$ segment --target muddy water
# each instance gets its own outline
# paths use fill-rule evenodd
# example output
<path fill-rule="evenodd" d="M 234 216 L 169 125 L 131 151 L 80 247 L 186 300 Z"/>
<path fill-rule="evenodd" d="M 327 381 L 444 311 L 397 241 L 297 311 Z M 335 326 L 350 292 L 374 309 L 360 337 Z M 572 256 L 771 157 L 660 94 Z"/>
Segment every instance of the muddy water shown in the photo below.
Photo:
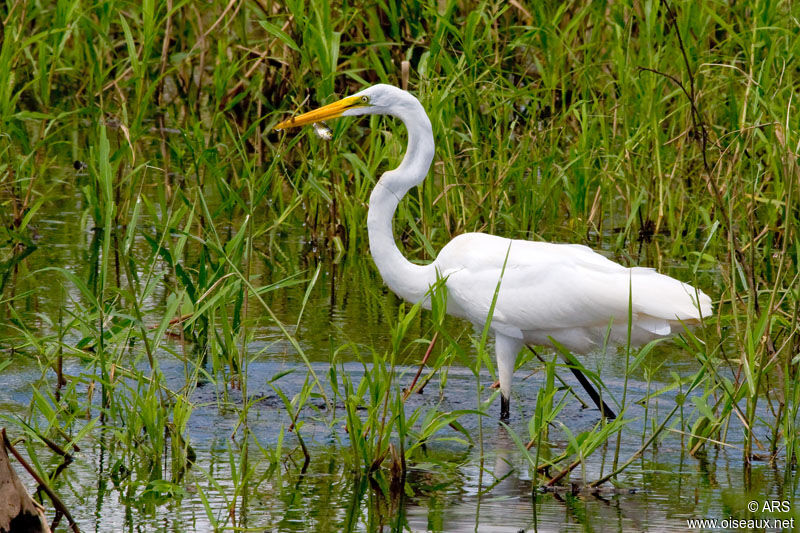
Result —
<path fill-rule="evenodd" d="M 251 445 L 249 463 L 255 471 L 243 491 L 234 492 L 241 449 L 238 408 L 244 402 L 239 391 L 206 383 L 197 387 L 187 436 L 197 454 L 196 466 L 186 474 L 182 489 L 171 498 L 150 498 L 117 490 L 114 481 L 113 430 L 95 431 L 60 478 L 56 488 L 84 531 L 205 531 L 225 521 L 234 500 L 238 525 L 255 530 L 320 531 L 395 529 L 446 531 L 574 531 L 687 530 L 687 520 L 767 517 L 768 513 L 747 513 L 749 500 L 790 499 L 796 488 L 784 485 L 784 467 L 757 462 L 746 480 L 733 423 L 729 431 L 731 446 L 712 447 L 704 457 L 690 457 L 683 448 L 685 427 L 678 416 L 663 440 L 648 450 L 612 484 L 595 493 L 580 492 L 579 486 L 610 471 L 614 459 L 616 438 L 572 472 L 568 487 L 553 493 L 533 490 L 532 471 L 508 430 L 496 422 L 499 405 L 493 405 L 488 418 L 466 415 L 460 420 L 475 442 L 466 446 L 455 432 L 442 432 L 412 464 L 405 491 L 392 494 L 353 472 L 346 433 L 328 424 L 323 402 L 311 399 L 316 408 L 304 415 L 303 433 L 313 460 L 302 475 L 295 455 L 272 465 Z M 382 285 L 369 258 L 350 258 L 334 265 L 327 253 L 304 241 L 303 228 L 294 228 L 282 237 L 286 260 L 281 273 L 310 272 L 321 262 L 322 272 L 295 333 L 318 375 L 327 375 L 331 348 L 348 345 L 337 360 L 357 383 L 365 371 L 356 354 L 384 353 L 389 344 L 388 330 L 398 302 Z M 33 273 L 44 266 L 61 265 L 81 276 L 90 261 L 93 235 L 75 199 L 66 194 L 64 202 L 43 216 L 37 227 L 39 247 L 13 281 L 18 292 L 32 291 L 17 307 L 45 333 L 74 296 L 54 272 Z M 248 369 L 248 398 L 254 401 L 248 421 L 255 440 L 264 448 L 274 448 L 289 421 L 273 384 L 291 398 L 303 385 L 307 370 L 279 331 L 264 321 L 248 351 L 254 355 Z M 670 343 L 663 343 L 628 380 L 628 397 L 635 401 L 672 382 L 671 373 L 689 376 L 699 364 Z M 427 405 L 443 410 L 476 408 L 476 378 L 470 370 L 455 363 L 444 373 L 446 384 L 435 377 L 422 395 L 411 396 L 407 410 Z M 26 357 L 19 357 L 0 376 L 0 411 L 6 417 L 24 416 L 32 399 L 31 384 L 54 379 Z M 624 461 L 638 449 L 648 431 L 674 406 L 675 390 L 651 401 L 647 409 L 632 402 L 620 443 L 619 460 Z M 529 441 L 528 425 L 543 378 L 540 364 L 531 363 L 516 373 L 510 431 Z M 551 431 L 547 453 L 556 454 L 568 445 L 569 439 L 593 428 L 600 416 L 570 396 Z M 588 356 L 583 362 L 589 369 L 598 369 L 614 398 L 622 397 L 625 360 L 618 354 Z M 283 322 L 294 325 L 306 288 L 305 284 L 268 294 L 268 302 Z M 173 354 L 191 349 L 176 340 L 157 354 L 162 371 L 177 389 L 185 383 L 186 366 Z M 452 320 L 451 327 L 474 357 L 468 338 L 471 328 Z M 77 375 L 89 371 L 74 359 L 66 362 L 66 374 Z M 147 306 L 150 311 L 163 308 L 167 290 L 152 297 Z M 406 363 L 400 382 L 409 382 L 416 368 Z M 414 323 L 412 336 L 426 334 L 424 319 Z M 289 451 L 298 445 L 289 432 L 282 446 Z M 408 362 L 418 359 L 425 346 L 407 352 Z M 486 386 L 493 380 L 485 369 L 477 379 Z M 563 379 L 574 386 L 568 371 L 561 371 Z M 686 402 L 686 421 L 692 405 Z"/>

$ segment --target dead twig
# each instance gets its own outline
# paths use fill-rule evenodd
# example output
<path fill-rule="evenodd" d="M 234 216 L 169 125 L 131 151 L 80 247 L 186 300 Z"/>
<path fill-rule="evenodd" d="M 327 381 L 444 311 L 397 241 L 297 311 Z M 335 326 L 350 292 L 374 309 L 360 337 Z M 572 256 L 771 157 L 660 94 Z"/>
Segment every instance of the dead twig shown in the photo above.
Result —
<path fill-rule="evenodd" d="M 403 397 L 403 401 L 406 400 L 413 390 L 419 378 L 426 363 L 429 358 L 436 343 L 438 338 L 438 332 L 436 332 L 433 337 L 419 366 L 418 370 L 409 387 L 405 391 Z M 427 384 L 427 380 L 423 386 Z"/>
<path fill-rule="evenodd" d="M 1 430 L 3 446 L 14 455 L 17 460 L 29 474 L 39 485 L 42 490 L 46 493 L 51 500 L 56 511 L 66 517 L 72 530 L 76 533 L 80 533 L 79 527 L 66 507 L 59 497 L 49 486 L 36 472 L 13 446 L 7 436 L 5 428 Z"/>

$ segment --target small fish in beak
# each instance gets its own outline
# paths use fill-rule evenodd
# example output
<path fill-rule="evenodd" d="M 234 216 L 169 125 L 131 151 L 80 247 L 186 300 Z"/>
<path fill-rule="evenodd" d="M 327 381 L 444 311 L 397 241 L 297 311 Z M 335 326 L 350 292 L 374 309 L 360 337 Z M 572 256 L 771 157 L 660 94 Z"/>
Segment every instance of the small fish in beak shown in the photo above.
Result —
<path fill-rule="evenodd" d="M 332 130 L 323 122 L 314 122 L 312 125 L 317 136 L 322 139 L 326 141 L 332 140 L 333 136 Z"/>

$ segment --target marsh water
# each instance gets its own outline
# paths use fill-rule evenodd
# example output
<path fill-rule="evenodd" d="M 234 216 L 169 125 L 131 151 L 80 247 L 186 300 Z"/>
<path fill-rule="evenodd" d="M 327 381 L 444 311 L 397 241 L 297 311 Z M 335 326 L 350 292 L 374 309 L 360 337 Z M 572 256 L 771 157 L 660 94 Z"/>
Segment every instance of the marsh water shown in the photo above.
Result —
<path fill-rule="evenodd" d="M 248 447 L 248 461 L 255 473 L 245 485 L 236 482 L 242 453 L 240 410 L 244 402 L 241 389 L 226 382 L 201 381 L 192 394 L 193 409 L 186 436 L 197 456 L 176 493 L 167 496 L 153 484 L 137 491 L 122 490 L 117 484 L 118 466 L 113 452 L 114 428 L 95 429 L 54 485 L 83 531 L 206 531 L 225 521 L 232 512 L 241 530 L 322 531 L 393 529 L 444 531 L 572 531 L 687 530 L 687 519 L 752 518 L 746 507 L 750 500 L 791 499 L 795 487 L 784 485 L 786 464 L 758 460 L 748 472 L 743 466 L 734 423 L 729 429 L 730 445 L 708 446 L 706 453 L 690 456 L 685 443 L 687 428 L 678 415 L 663 437 L 615 480 L 596 492 L 581 491 L 579 486 L 610 471 L 616 450 L 616 438 L 590 455 L 555 492 L 534 490 L 533 472 L 512 432 L 524 442 L 530 440 L 528 426 L 543 379 L 542 364 L 532 360 L 516 373 L 509 430 L 498 423 L 499 400 L 489 410 L 490 416 L 464 415 L 459 421 L 474 440 L 468 445 L 460 432 L 444 430 L 410 463 L 405 487 L 395 492 L 356 471 L 343 427 L 330 424 L 331 416 L 322 400 L 313 397 L 304 411 L 302 433 L 312 459 L 304 471 L 289 418 L 275 387 L 291 398 L 302 389 L 309 371 L 281 331 L 267 320 L 261 320 L 247 349 L 250 358 L 247 370 L 248 425 L 255 445 Z M 259 244 L 264 260 L 253 268 L 258 286 L 295 276 L 302 282 L 267 293 L 267 303 L 298 339 L 318 376 L 327 375 L 335 351 L 337 368 L 358 382 L 372 363 L 372 353 L 385 354 L 399 302 L 383 285 L 369 256 L 350 253 L 335 255 L 325 242 L 311 242 L 304 227 L 297 225 L 267 234 Z M 36 223 L 36 247 L 8 281 L 18 297 L 14 307 L 29 325 L 51 333 L 59 317 L 68 314 L 80 297 L 60 273 L 40 270 L 56 264 L 84 278 L 96 255 L 96 233 L 77 195 L 67 185 L 56 189 Z M 696 370 L 699 363 L 671 343 L 661 343 L 625 384 L 625 356 L 619 352 L 589 355 L 582 362 L 600 373 L 609 391 L 618 399 L 627 385 L 630 422 L 621 433 L 619 455 L 621 462 L 632 455 L 674 403 L 677 389 L 644 403 L 638 401 Z M 435 375 L 422 394 L 409 397 L 408 410 L 429 404 L 441 410 L 476 409 L 478 384 L 483 386 L 481 401 L 491 396 L 492 375 L 484 367 L 477 380 L 472 371 L 455 361 Z M 0 408 L 13 435 L 14 421 L 25 417 L 33 398 L 32 383 L 44 389 L 55 387 L 55 375 L 22 350 L 0 376 Z M 569 395 L 550 432 L 546 453 L 557 455 L 573 437 L 593 429 L 601 417 Z M 156 355 L 160 368 L 176 391 L 186 383 L 187 364 L 181 354 L 191 354 L 192 346 L 176 335 Z M 398 386 L 409 382 L 427 345 L 420 342 L 406 350 Z M 469 353 L 475 356 L 471 327 L 454 320 L 448 325 Z M 151 315 L 166 307 L 169 273 L 165 272 L 164 292 L 151 295 L 145 305 Z M 66 376 L 79 376 L 91 371 L 73 356 L 64 362 Z M 276 464 L 266 460 L 260 449 L 273 449 L 281 442 L 288 455 Z M 59 461 L 44 449 L 38 461 L 53 468 Z M 424 316 L 412 324 L 420 338 L 428 334 Z M 665 263 L 662 269 L 681 278 L 681 266 Z M 75 333 L 66 333 L 63 343 L 80 343 Z M 644 253 L 657 254 L 657 242 L 645 245 Z M 567 370 L 558 371 L 569 385 L 575 385 Z M 308 291 L 316 267 L 320 274 Z M 686 421 L 693 407 L 686 401 Z M 713 286 L 713 272 L 705 275 Z"/>

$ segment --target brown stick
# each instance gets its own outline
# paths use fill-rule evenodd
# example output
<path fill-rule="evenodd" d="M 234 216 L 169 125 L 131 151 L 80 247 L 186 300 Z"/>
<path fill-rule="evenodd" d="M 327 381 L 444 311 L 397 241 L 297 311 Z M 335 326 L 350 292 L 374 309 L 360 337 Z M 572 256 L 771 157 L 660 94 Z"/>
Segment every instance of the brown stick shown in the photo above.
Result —
<path fill-rule="evenodd" d="M 71 453 L 67 452 L 54 442 L 48 438 L 43 435 L 37 435 L 51 450 L 65 458 L 66 461 L 71 462 L 73 459 Z M 77 450 L 75 451 L 80 451 L 78 447 L 74 445 L 72 446 Z"/>
<path fill-rule="evenodd" d="M 7 436 L 5 428 L 1 430 L 3 444 L 7 450 L 9 450 L 23 467 L 34 479 L 51 500 L 56 510 L 66 516 L 70 526 L 75 533 L 80 533 L 80 529 L 74 519 L 58 496 L 48 485 L 32 468 L 12 445 Z"/>
<path fill-rule="evenodd" d="M 559 481 L 581 463 L 581 460 L 577 460 L 572 463 L 566 468 L 549 480 L 545 485 L 549 487 L 552 486 Z"/>
<path fill-rule="evenodd" d="M 433 337 L 420 364 L 420 365 L 416 374 L 412 381 L 411 385 L 406 390 L 403 396 L 403 401 L 405 401 L 411 393 L 419 378 L 421 374 L 423 368 L 430 356 L 438 338 L 438 332 L 436 332 Z"/>

